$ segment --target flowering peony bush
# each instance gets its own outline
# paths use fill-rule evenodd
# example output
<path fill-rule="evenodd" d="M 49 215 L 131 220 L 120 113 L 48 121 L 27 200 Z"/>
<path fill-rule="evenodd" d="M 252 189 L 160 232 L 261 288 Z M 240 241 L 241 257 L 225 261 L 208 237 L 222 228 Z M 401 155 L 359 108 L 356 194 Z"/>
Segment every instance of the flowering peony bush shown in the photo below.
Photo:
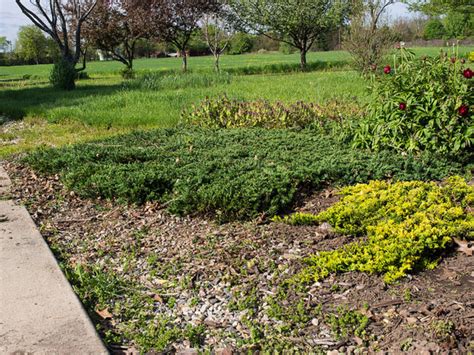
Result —
<path fill-rule="evenodd" d="M 413 54 L 402 48 L 394 66 L 386 65 L 381 76 L 374 75 L 372 88 L 373 96 L 369 105 L 367 117 L 357 124 L 354 135 L 355 145 L 375 149 L 392 148 L 405 152 L 429 151 L 445 154 L 453 154 L 469 150 L 474 143 L 473 108 L 474 102 L 473 71 L 465 61 L 455 57 L 450 57 L 442 53 L 438 58 L 415 58 Z"/>

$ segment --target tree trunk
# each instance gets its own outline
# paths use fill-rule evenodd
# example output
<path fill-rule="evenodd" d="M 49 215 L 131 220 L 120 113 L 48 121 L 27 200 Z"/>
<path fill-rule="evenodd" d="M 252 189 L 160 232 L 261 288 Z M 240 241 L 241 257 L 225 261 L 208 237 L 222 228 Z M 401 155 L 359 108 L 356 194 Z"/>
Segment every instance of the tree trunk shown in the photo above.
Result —
<path fill-rule="evenodd" d="M 215 70 L 218 74 L 220 71 L 220 58 L 219 54 L 216 54 L 215 57 Z"/>
<path fill-rule="evenodd" d="M 183 60 L 182 64 L 182 68 L 183 72 L 187 72 L 187 64 L 188 66 L 187 59 L 187 55 L 186 50 L 182 50 L 182 60 Z"/>
<path fill-rule="evenodd" d="M 302 49 L 300 49 L 300 66 L 302 71 L 305 71 L 307 67 L 307 61 L 306 57 L 307 51 Z"/>

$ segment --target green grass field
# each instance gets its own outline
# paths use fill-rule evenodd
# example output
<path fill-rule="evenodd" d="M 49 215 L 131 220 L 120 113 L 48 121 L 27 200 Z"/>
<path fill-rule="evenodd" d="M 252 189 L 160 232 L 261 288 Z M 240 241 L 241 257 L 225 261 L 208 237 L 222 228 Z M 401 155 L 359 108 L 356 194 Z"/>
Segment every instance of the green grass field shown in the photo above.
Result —
<path fill-rule="evenodd" d="M 278 53 L 263 54 L 226 55 L 222 57 L 221 64 L 223 70 L 239 67 L 249 67 L 263 65 L 299 63 L 299 53 L 287 55 Z M 47 78 L 51 69 L 51 65 L 30 65 L 24 66 L 0 67 L 0 81 L 16 79 L 20 79 L 25 75 L 37 76 L 41 78 Z M 181 67 L 181 58 L 160 58 L 158 59 L 137 59 L 134 64 L 137 71 L 160 71 L 179 70 Z M 350 57 L 348 53 L 344 51 L 328 51 L 326 52 L 310 52 L 308 55 L 308 62 L 313 62 L 318 61 L 327 63 L 349 61 Z M 116 74 L 124 67 L 121 63 L 113 61 L 95 62 L 88 63 L 86 71 L 90 74 Z M 208 70 L 213 68 L 213 58 L 209 56 L 202 57 L 191 57 L 189 60 L 189 66 L 191 70 Z M 414 48 L 413 51 L 418 55 L 426 55 L 433 56 L 437 54 L 442 50 L 448 51 L 453 49 L 445 47 L 428 47 L 426 48 Z M 464 55 L 473 50 L 474 47 L 459 47 L 459 53 Z"/>
<path fill-rule="evenodd" d="M 47 80 L 51 65 L 0 67 L 0 120 L 18 120 L 13 124 L 2 125 L 0 136 L 0 157 L 31 149 L 44 144 L 53 146 L 107 136 L 132 130 L 174 126 L 178 123 L 182 110 L 208 96 L 217 96 L 224 93 L 233 98 L 252 100 L 263 98 L 273 101 L 293 102 L 299 100 L 311 101 L 320 103 L 335 98 L 365 102 L 368 83 L 348 67 L 349 55 L 342 51 L 309 53 L 309 63 L 326 63 L 323 67 L 328 68 L 337 64 L 337 68 L 303 73 L 291 73 L 248 75 L 232 75 L 230 82 L 215 85 L 148 90 L 126 86 L 118 73 L 123 66 L 117 62 L 89 62 L 87 71 L 92 79 L 78 81 L 78 88 L 72 92 L 63 92 L 52 89 Z M 264 66 L 298 64 L 298 54 L 288 55 L 272 53 L 234 56 L 223 56 L 222 69 L 258 68 Z M 139 73 L 147 71 L 180 72 L 181 60 L 176 58 L 142 59 L 136 61 L 136 68 Z M 189 65 L 192 71 L 211 72 L 213 63 L 212 57 L 190 57 Z M 439 52 L 440 48 L 418 48 L 414 51 L 419 55 L 434 55 Z M 460 53 L 467 53 L 474 48 L 460 48 Z"/>

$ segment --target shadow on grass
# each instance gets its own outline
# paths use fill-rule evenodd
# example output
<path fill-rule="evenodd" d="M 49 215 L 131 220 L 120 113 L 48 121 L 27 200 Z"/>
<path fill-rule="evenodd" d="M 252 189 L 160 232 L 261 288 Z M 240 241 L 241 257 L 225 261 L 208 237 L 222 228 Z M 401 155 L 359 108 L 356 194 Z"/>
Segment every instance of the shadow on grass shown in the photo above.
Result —
<path fill-rule="evenodd" d="M 123 86 L 120 83 L 112 85 L 81 85 L 72 91 L 63 91 L 55 89 L 49 86 L 27 86 L 23 88 L 9 88 L 0 90 L 0 115 L 6 116 L 10 119 L 15 120 L 20 120 L 29 114 L 40 114 L 46 110 L 58 107 L 68 107 L 75 106 L 82 103 L 89 98 L 112 95 Z"/>

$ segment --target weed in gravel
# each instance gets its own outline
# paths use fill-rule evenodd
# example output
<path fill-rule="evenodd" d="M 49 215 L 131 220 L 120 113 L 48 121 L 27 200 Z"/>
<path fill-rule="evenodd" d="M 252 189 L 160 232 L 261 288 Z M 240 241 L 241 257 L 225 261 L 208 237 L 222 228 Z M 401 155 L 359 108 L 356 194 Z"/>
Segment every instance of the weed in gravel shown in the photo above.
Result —
<path fill-rule="evenodd" d="M 430 325 L 431 330 L 433 331 L 433 335 L 438 339 L 441 341 L 445 341 L 449 339 L 453 334 L 455 329 L 454 323 L 452 321 L 446 320 L 434 320 Z"/>
<path fill-rule="evenodd" d="M 339 305 L 335 313 L 331 313 L 325 316 L 326 321 L 330 327 L 335 337 L 338 339 L 344 338 L 353 335 L 360 337 L 364 337 L 366 334 L 366 329 L 369 323 L 368 317 L 358 312 L 353 310 L 349 310 Z"/>

